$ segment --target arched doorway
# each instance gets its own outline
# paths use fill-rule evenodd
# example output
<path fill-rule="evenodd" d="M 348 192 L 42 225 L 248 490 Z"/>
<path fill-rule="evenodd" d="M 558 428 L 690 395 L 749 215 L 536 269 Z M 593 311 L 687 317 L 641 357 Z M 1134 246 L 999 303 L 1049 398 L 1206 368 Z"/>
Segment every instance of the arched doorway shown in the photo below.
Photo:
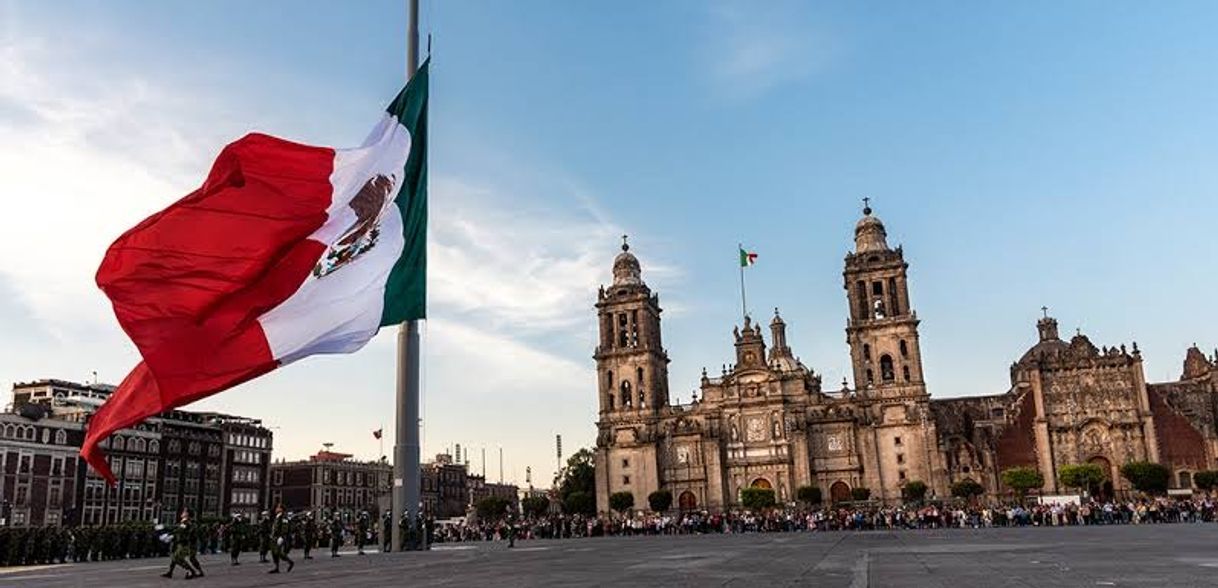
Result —
<path fill-rule="evenodd" d="M 830 498 L 832 503 L 843 502 L 851 500 L 851 489 L 844 481 L 838 481 L 830 486 Z"/>
<path fill-rule="evenodd" d="M 1113 471 L 1111 463 L 1108 459 L 1102 456 L 1094 456 L 1088 460 L 1088 463 L 1098 466 L 1103 473 L 1105 478 L 1096 488 L 1090 489 L 1096 499 L 1103 501 L 1109 500 L 1114 497 L 1113 478 Z"/>
<path fill-rule="evenodd" d="M 697 508 L 697 501 L 696 497 L 692 492 L 687 490 L 681 493 L 678 498 L 678 506 L 681 511 L 691 511 Z"/>
<path fill-rule="evenodd" d="M 752 482 L 750 486 L 751 488 L 766 489 L 772 490 L 773 488 L 771 484 L 767 479 L 763 478 L 757 478 Z"/>

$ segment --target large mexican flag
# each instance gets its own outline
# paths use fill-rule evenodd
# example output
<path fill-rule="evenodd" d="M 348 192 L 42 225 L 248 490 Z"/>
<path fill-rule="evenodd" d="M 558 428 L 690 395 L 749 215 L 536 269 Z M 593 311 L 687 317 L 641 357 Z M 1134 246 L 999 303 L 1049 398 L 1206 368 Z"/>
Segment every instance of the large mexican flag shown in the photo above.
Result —
<path fill-rule="evenodd" d="M 90 420 L 81 455 L 112 484 L 115 478 L 97 444 L 114 432 L 151 416 L 195 401 L 312 354 L 356 352 L 382 327 L 425 316 L 428 63 L 424 65 L 393 101 L 361 147 L 349 149 L 307 146 L 254 132 L 223 148 L 202 187 L 132 228 L 110 246 L 96 275 L 97 283 L 112 302 L 118 320 L 144 358 Z"/>

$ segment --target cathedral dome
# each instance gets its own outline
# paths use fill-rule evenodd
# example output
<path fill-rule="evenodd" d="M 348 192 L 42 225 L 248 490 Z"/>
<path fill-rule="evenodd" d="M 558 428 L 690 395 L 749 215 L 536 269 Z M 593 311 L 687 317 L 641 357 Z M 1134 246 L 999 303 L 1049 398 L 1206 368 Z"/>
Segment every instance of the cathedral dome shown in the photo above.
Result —
<path fill-rule="evenodd" d="M 642 285 L 641 274 L 641 267 L 637 258 L 629 252 L 629 246 L 623 236 L 622 252 L 615 258 L 613 266 L 614 286 L 624 286 L 629 285 L 633 286 Z"/>
<path fill-rule="evenodd" d="M 857 222 L 855 230 L 856 253 L 862 253 L 874 251 L 885 251 L 889 249 L 886 241 L 886 231 L 883 224 L 878 217 L 872 215 L 872 210 L 869 205 L 863 208 L 864 217 Z"/>

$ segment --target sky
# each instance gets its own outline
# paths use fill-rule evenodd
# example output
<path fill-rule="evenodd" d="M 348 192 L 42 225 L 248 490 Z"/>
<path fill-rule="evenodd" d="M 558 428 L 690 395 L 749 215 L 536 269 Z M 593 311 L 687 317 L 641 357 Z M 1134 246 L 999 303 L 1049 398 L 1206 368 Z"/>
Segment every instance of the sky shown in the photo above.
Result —
<path fill-rule="evenodd" d="M 702 369 L 733 361 L 731 332 L 740 315 L 737 242 L 760 255 L 747 277 L 750 312 L 761 318 L 781 307 L 793 351 L 833 389 L 850 373 L 844 331 L 847 308 L 840 272 L 865 195 L 887 227 L 890 243 L 904 245 L 931 397 L 994 394 L 1009 388 L 1008 366 L 1034 343 L 1042 305 L 1060 321 L 1064 336 L 1080 329 L 1098 345 L 1140 344 L 1149 381 L 1178 379 L 1186 346 L 1218 347 L 1214 226 L 1218 212 L 1217 5 L 1205 2 L 839 2 L 444 2 L 421 2 L 432 61 L 430 295 L 423 354 L 424 457 L 461 443 L 474 469 L 497 479 L 501 446 L 507 480 L 548 484 L 556 465 L 554 435 L 562 435 L 565 454 L 595 442 L 595 296 L 626 233 L 661 304 L 674 400 L 688 402 Z M 0 231 L 11 243 L 0 263 L 0 385 L 46 378 L 118 383 L 139 358 L 92 279 L 106 246 L 126 229 L 197 187 L 223 145 L 255 130 L 314 145 L 357 146 L 404 80 L 404 1 L 181 2 L 0 0 Z M 368 460 L 381 454 L 371 431 L 383 427 L 392 449 L 395 336 L 390 328 L 354 356 L 311 358 L 191 406 L 260 418 L 276 432 L 276 458 L 303 459 L 325 443 Z"/>

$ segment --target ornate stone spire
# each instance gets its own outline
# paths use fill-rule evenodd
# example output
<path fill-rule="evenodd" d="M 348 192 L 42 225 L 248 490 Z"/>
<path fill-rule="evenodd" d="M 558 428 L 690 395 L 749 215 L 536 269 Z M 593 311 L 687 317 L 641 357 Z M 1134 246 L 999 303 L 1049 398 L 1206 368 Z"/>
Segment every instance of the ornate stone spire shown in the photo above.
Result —
<path fill-rule="evenodd" d="M 869 198 L 864 198 L 863 218 L 858 221 L 855 230 L 856 253 L 860 254 L 875 251 L 885 251 L 889 249 L 886 240 L 886 231 L 883 224 L 878 218 L 872 215 L 872 210 L 869 204 Z"/>

